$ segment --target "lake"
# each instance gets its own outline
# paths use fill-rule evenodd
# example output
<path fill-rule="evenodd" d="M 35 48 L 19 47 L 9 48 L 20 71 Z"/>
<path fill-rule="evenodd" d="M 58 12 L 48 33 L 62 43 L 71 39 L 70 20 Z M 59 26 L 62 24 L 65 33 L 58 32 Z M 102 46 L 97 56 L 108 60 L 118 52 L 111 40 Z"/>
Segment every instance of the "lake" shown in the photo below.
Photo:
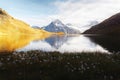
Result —
<path fill-rule="evenodd" d="M 37 40 L 33 41 L 29 44 L 22 48 L 16 51 L 24 51 L 35 50 L 39 50 L 43 51 L 52 52 L 57 51 L 62 53 L 67 52 L 73 53 L 74 52 L 93 52 L 98 51 L 105 52 L 108 50 L 103 49 L 101 46 L 93 42 L 87 37 L 83 36 L 84 35 L 70 36 L 65 35 L 63 36 L 54 36 L 47 38 L 43 40 Z"/>
<path fill-rule="evenodd" d="M 119 49 L 120 45 L 119 43 L 120 39 L 120 38 L 116 36 L 117 37 L 113 36 L 106 36 L 90 35 L 67 35 L 59 36 L 56 35 L 52 36 L 43 40 L 35 40 L 30 42 L 29 44 L 22 48 L 16 50 L 19 51 L 23 51 L 38 50 L 48 52 L 52 52 L 56 51 L 62 53 L 69 52 L 67 53 L 87 52 L 104 52 L 108 53 L 113 52 L 119 52 L 120 48 Z"/>
<path fill-rule="evenodd" d="M 0 36 L 0 50 L 1 52 L 14 51 L 20 52 L 21 51 L 28 51 L 39 50 L 45 52 L 52 52 L 56 51 L 62 53 L 68 52 L 69 53 L 73 53 L 77 52 L 75 53 L 82 52 L 103 52 L 107 53 L 114 52 L 119 52 L 120 48 L 120 42 L 119 44 L 120 39 L 119 37 L 113 36 L 106 36 L 90 35 L 63 35 L 59 36 L 55 35 L 45 38 L 40 39 L 33 36 L 29 36 L 31 35 L 27 36 L 14 37 L 8 36 Z"/>

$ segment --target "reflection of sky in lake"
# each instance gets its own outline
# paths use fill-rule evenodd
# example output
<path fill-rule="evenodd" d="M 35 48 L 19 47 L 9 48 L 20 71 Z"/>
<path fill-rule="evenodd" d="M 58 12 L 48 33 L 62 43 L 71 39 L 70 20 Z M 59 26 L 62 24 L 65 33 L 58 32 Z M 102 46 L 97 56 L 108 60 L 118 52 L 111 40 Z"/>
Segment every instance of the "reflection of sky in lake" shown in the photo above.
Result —
<path fill-rule="evenodd" d="M 58 51 L 63 53 L 64 52 L 84 52 L 82 51 L 87 52 L 93 52 L 98 51 L 103 52 L 107 52 L 107 50 L 105 50 L 100 46 L 90 41 L 89 38 L 82 36 L 71 37 L 69 36 L 63 36 L 61 37 L 55 36 L 51 38 L 50 38 L 40 41 L 34 41 L 30 43 L 30 44 L 23 48 L 18 50 L 19 51 L 24 51 L 35 50 L 50 51 Z"/>

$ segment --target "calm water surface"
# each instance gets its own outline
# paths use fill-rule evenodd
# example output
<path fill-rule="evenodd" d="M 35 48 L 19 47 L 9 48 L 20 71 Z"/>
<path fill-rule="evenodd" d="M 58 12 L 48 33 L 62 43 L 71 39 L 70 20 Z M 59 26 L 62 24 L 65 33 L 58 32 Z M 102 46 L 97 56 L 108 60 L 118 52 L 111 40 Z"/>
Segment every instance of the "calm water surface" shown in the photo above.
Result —
<path fill-rule="evenodd" d="M 43 40 L 35 40 L 29 43 L 29 44 L 22 48 L 17 50 L 18 51 L 25 51 L 34 50 L 49 51 L 51 52 L 56 51 L 63 53 L 66 52 L 97 52 L 95 51 L 104 52 L 119 52 L 120 50 L 120 45 L 119 40 L 120 42 L 120 37 L 116 36 L 103 36 L 91 35 L 83 36 L 85 35 L 69 36 L 66 35 L 62 36 L 54 36 L 47 38 Z"/>
<path fill-rule="evenodd" d="M 35 50 L 39 50 L 49 52 L 57 51 L 62 53 L 67 52 L 94 52 L 98 51 L 103 52 L 108 52 L 108 51 L 98 44 L 94 42 L 88 37 L 82 36 L 84 35 L 70 36 L 65 35 L 63 36 L 54 36 L 47 38 L 43 40 L 35 40 L 30 42 L 29 44 L 22 48 L 16 50 L 19 51 L 26 51 Z"/>
<path fill-rule="evenodd" d="M 0 36 L 0 52 L 15 51 L 24 51 L 39 50 L 45 52 L 53 52 L 55 51 L 63 53 L 66 52 L 71 52 L 69 53 L 76 52 L 97 52 L 95 51 L 102 52 L 119 52 L 120 50 L 120 45 L 119 40 L 120 42 L 120 37 L 110 36 L 104 36 L 90 35 L 84 36 L 86 35 L 77 35 L 67 36 L 69 35 L 59 36 L 53 35 L 53 36 L 46 38 L 37 38 L 34 36 L 18 36 L 20 37 L 16 36 L 14 37 L 8 36 Z"/>

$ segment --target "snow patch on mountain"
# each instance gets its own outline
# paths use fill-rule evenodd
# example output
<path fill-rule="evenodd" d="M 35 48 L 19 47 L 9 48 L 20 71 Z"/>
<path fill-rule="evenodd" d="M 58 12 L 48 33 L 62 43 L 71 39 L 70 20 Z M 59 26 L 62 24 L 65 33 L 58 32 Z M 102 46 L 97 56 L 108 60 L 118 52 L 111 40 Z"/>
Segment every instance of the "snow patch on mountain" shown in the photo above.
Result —
<path fill-rule="evenodd" d="M 55 20 L 49 24 L 49 25 L 42 28 L 43 29 L 50 32 L 64 32 L 66 34 L 80 34 L 80 33 L 79 29 L 74 29 L 73 27 L 69 26 L 68 26 L 64 24 L 59 20 L 57 20 L 59 19 Z"/>

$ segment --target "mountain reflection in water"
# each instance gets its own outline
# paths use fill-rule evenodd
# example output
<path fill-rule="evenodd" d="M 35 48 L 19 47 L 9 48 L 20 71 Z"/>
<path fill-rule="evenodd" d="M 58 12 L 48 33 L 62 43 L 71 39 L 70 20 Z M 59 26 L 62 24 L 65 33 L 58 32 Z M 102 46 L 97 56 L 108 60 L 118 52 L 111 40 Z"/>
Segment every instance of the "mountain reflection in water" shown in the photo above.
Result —
<path fill-rule="evenodd" d="M 45 36 L 31 35 L 18 35 L 10 36 L 12 35 L 7 35 L 5 36 L 0 36 L 0 52 L 11 52 L 24 47 L 30 43 L 31 41 L 36 40 L 41 40 L 49 36 Z"/>
<path fill-rule="evenodd" d="M 70 36 L 65 36 L 67 35 L 63 36 L 52 36 L 48 38 L 45 39 L 46 42 L 53 47 L 53 48 L 58 49 L 65 43 L 69 40 Z"/>
<path fill-rule="evenodd" d="M 52 52 L 57 51 L 62 53 L 67 52 L 73 53 L 78 52 L 97 52 L 95 51 L 103 52 L 107 52 L 107 51 L 97 44 L 93 42 L 87 37 L 86 37 L 83 35 L 61 35 L 63 36 L 58 35 L 60 36 L 54 35 L 53 36 L 46 38 L 43 40 L 36 40 L 30 43 L 30 44 L 23 48 L 16 51 L 23 51 L 38 50 L 48 52 Z"/>
<path fill-rule="evenodd" d="M 92 42 L 93 42 L 100 45 L 101 46 L 105 49 L 109 51 L 110 52 L 115 53 L 120 52 L 120 37 L 118 36 L 88 36 Z"/>
<path fill-rule="evenodd" d="M 80 35 L 74 36 L 76 35 L 72 36 L 74 35 L 70 36 L 66 35 L 57 36 L 57 35 L 50 36 L 46 36 L 30 35 L 16 35 L 12 36 L 0 36 L 0 52 L 4 52 L 19 51 L 17 52 L 21 51 L 25 51 L 38 50 L 48 52 L 52 52 L 57 51 L 62 53 L 67 52 L 73 53 L 78 52 L 97 52 L 95 51 L 102 52 L 115 52 L 115 53 L 120 51 L 120 45 L 119 40 L 120 42 L 120 37 L 110 36 L 88 36 Z"/>

